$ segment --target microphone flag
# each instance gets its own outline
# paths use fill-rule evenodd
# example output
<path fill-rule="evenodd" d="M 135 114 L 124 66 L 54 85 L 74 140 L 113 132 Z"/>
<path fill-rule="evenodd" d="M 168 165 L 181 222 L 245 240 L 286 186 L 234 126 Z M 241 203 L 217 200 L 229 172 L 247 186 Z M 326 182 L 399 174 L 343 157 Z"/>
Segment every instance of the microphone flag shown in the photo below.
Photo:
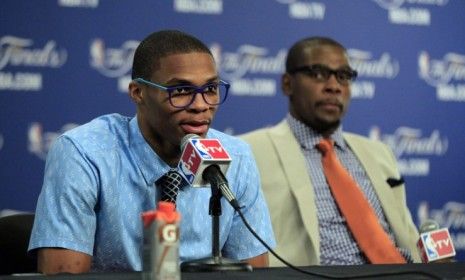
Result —
<path fill-rule="evenodd" d="M 218 139 L 203 139 L 196 135 L 188 135 L 183 138 L 181 145 L 182 153 L 180 162 L 178 164 L 178 169 L 181 175 L 194 187 L 210 187 L 210 183 L 206 181 L 202 178 L 203 171 L 209 166 L 213 164 L 218 165 L 222 173 L 226 174 L 228 168 L 231 161 L 231 158 Z"/>
<path fill-rule="evenodd" d="M 427 263 L 440 260 L 451 257 L 455 256 L 456 254 L 451 237 L 447 228 L 443 228 L 435 230 L 421 233 L 420 238 L 417 245 L 420 250 L 422 257 L 423 262 Z"/>

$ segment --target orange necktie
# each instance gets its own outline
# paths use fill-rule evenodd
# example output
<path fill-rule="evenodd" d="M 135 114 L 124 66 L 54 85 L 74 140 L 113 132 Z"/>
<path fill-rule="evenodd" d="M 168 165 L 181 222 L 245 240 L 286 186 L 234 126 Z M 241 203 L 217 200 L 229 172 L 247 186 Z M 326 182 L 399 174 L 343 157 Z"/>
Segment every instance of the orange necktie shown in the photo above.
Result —
<path fill-rule="evenodd" d="M 339 161 L 333 147 L 333 141 L 329 139 L 324 139 L 316 146 L 322 153 L 322 161 L 324 172 L 334 198 L 339 208 L 346 220 L 349 228 L 361 250 L 372 264 L 376 264 L 407 263 L 380 224 L 374 211 L 357 184 Z"/>

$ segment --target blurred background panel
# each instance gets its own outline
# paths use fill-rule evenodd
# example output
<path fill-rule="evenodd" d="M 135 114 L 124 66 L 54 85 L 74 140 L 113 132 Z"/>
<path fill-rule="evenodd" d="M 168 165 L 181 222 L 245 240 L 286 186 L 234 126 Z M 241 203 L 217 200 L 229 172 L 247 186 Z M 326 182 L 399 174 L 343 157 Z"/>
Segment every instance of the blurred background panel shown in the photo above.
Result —
<path fill-rule="evenodd" d="M 333 37 L 348 48 L 352 65 L 360 74 L 353 86 L 351 107 L 344 123 L 344 129 L 386 142 L 395 152 L 407 185 L 408 205 L 418 226 L 427 218 L 432 218 L 451 231 L 460 260 L 465 260 L 465 173 L 463 161 L 465 157 L 465 0 L 253 0 L 175 0 L 169 1 L 137 0 L 104 1 L 98 0 L 2 0 L 0 15 L 0 215 L 21 212 L 33 212 L 42 183 L 46 155 L 55 138 L 63 132 L 103 114 L 116 112 L 130 116 L 135 114 L 135 107 L 127 95 L 133 53 L 140 40 L 150 33 L 162 29 L 180 29 L 196 36 L 209 45 L 216 58 L 221 76 L 233 85 L 227 102 L 221 106 L 213 127 L 230 134 L 237 134 L 276 123 L 286 116 L 287 102 L 280 91 L 280 76 L 283 71 L 286 51 L 296 41 L 304 37 L 319 35 Z"/>

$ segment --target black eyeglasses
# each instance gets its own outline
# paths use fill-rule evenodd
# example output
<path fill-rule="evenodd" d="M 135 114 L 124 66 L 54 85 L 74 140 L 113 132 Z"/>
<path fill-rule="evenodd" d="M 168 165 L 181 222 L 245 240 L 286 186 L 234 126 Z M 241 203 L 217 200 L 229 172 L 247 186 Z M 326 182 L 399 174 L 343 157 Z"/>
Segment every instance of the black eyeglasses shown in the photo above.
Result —
<path fill-rule="evenodd" d="M 226 100 L 230 86 L 230 84 L 222 80 L 215 82 L 208 83 L 199 87 L 190 85 L 164 86 L 141 78 L 137 78 L 133 80 L 135 81 L 156 88 L 163 90 L 167 92 L 169 96 L 169 101 L 172 106 L 178 108 L 185 108 L 191 105 L 194 101 L 195 97 L 197 93 L 201 94 L 203 99 L 207 104 L 212 105 L 220 105 Z"/>
<path fill-rule="evenodd" d="M 309 65 L 298 67 L 287 72 L 293 74 L 300 72 L 307 76 L 319 81 L 325 81 L 329 80 L 330 76 L 334 75 L 340 84 L 345 85 L 350 82 L 355 80 L 357 76 L 357 72 L 349 67 L 340 69 L 334 70 L 324 65 L 320 64 L 312 64 L 314 65 Z"/>

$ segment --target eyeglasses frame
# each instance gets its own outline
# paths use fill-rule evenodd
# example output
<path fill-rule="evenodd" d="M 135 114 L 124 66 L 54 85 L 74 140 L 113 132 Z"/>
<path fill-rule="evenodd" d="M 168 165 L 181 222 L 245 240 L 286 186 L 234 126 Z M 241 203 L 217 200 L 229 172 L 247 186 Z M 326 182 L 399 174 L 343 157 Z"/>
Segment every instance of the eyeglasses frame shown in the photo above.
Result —
<path fill-rule="evenodd" d="M 329 71 L 329 75 L 327 79 L 328 81 L 332 74 L 333 75 L 334 75 L 336 79 L 339 83 L 344 85 L 346 84 L 345 82 L 341 82 L 337 74 L 341 71 L 347 71 L 351 74 L 352 78 L 346 82 L 349 83 L 355 81 L 358 75 L 358 72 L 350 67 L 346 67 L 348 68 L 334 70 L 325 65 L 321 64 L 313 64 L 309 65 L 306 65 L 297 67 L 287 72 L 290 74 L 294 74 L 298 72 L 306 72 L 308 73 L 312 71 L 316 67 L 320 67 L 328 70 Z"/>
<path fill-rule="evenodd" d="M 200 86 L 189 85 L 165 86 L 147 80 L 141 77 L 133 79 L 133 81 L 147 85 L 167 92 L 169 96 L 169 101 L 172 106 L 176 108 L 180 108 L 180 109 L 189 107 L 193 103 L 195 99 L 196 94 L 201 94 L 203 99 L 206 103 L 210 105 L 215 106 L 223 104 L 226 100 L 229 92 L 230 84 L 225 81 L 220 79 L 218 82 L 218 85 L 222 85 L 226 87 L 225 95 L 223 99 L 220 103 L 215 104 L 211 104 L 211 103 L 207 101 L 204 95 L 205 92 L 203 90 L 208 86 L 215 84 L 211 82 Z M 177 106 L 173 104 L 171 95 L 173 91 L 180 87 L 189 87 L 195 90 L 192 96 L 191 100 L 187 105 L 183 106 Z"/>

